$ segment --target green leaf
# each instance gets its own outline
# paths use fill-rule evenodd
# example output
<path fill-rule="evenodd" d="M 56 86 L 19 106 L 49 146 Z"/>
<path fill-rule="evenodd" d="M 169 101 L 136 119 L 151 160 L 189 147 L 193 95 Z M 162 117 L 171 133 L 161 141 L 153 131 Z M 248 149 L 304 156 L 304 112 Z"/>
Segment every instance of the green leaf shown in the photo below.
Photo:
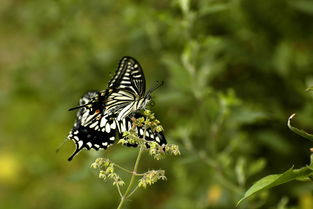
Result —
<path fill-rule="evenodd" d="M 205 15 L 214 13 L 224 11 L 228 9 L 229 9 L 230 5 L 228 4 L 216 4 L 214 5 L 210 5 L 204 8 L 201 8 L 200 12 L 199 10 L 199 15 Z"/>
<path fill-rule="evenodd" d="M 244 195 L 244 197 L 239 200 L 237 204 L 237 206 L 243 201 L 255 194 L 263 190 L 271 188 L 297 179 L 303 179 L 304 177 L 308 177 L 313 174 L 313 167 L 311 162 L 311 165 L 299 169 L 295 169 L 291 168 L 285 172 L 281 174 L 276 174 L 267 176 L 261 179 L 255 183 L 248 189 Z"/>
<path fill-rule="evenodd" d="M 291 130 L 295 133 L 303 137 L 312 141 L 313 143 L 313 135 L 308 133 L 303 130 L 296 128 L 291 125 L 291 120 L 295 115 L 296 114 L 292 114 L 289 118 L 287 124 L 290 130 Z"/>
<path fill-rule="evenodd" d="M 306 91 L 313 91 L 313 86 L 312 86 L 308 88 L 307 87 Z"/>
<path fill-rule="evenodd" d="M 292 6 L 296 9 L 302 12 L 304 12 L 308 14 L 313 14 L 313 2 L 308 0 L 303 0 L 299 1 L 291 1 L 289 2 L 291 6 Z"/>

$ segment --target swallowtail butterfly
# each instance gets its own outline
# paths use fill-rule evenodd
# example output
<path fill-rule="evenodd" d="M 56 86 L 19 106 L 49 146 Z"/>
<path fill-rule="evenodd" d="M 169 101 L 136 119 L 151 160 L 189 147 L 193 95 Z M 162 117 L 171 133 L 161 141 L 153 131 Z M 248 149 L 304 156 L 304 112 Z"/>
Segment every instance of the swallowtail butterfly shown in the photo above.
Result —
<path fill-rule="evenodd" d="M 121 137 L 123 132 L 130 130 L 132 126 L 132 121 L 129 115 L 131 114 L 136 118 L 143 117 L 143 115 L 137 112 L 139 110 L 145 107 L 145 106 L 150 100 L 150 94 L 156 87 L 150 90 L 145 95 L 145 79 L 142 69 L 137 61 L 130 57 L 123 57 L 120 62 L 115 74 L 109 83 L 108 89 L 100 92 L 95 91 L 86 93 L 80 100 L 80 106 L 69 109 L 71 110 L 80 108 L 77 114 L 77 118 L 73 128 L 69 133 L 68 138 L 74 141 L 76 145 L 76 150 L 70 157 L 68 160 L 72 160 L 75 155 L 84 148 L 88 149 L 105 149 L 114 143 L 116 136 Z M 160 145 L 166 144 L 165 138 L 162 132 L 154 132 L 150 129 L 146 129 L 146 140 L 151 141 L 155 141 Z M 136 126 L 136 131 L 139 137 L 143 137 L 144 129 Z"/>
<path fill-rule="evenodd" d="M 68 138 L 74 141 L 76 145 L 76 149 L 74 153 L 70 156 L 69 161 L 84 148 L 90 150 L 91 148 L 97 150 L 101 149 L 105 149 L 114 143 L 117 135 L 121 139 L 123 132 L 128 131 L 132 128 L 132 122 L 131 118 L 127 117 L 121 120 L 117 120 L 116 118 L 112 118 L 108 115 L 104 115 L 100 112 L 95 111 L 87 107 L 82 107 L 78 112 L 76 121 L 73 128 L 69 133 Z M 148 141 L 156 141 L 160 146 L 166 144 L 166 140 L 162 132 L 154 132 L 149 127 L 146 131 L 145 139 Z M 80 100 L 80 106 L 88 103 L 95 99 L 100 92 L 87 92 Z M 136 127 L 135 130 L 139 137 L 143 137 L 144 131 L 143 127 Z M 137 118 L 144 117 L 141 113 L 134 113 L 133 117 Z M 135 146 L 133 145 L 127 145 L 130 146 Z"/>

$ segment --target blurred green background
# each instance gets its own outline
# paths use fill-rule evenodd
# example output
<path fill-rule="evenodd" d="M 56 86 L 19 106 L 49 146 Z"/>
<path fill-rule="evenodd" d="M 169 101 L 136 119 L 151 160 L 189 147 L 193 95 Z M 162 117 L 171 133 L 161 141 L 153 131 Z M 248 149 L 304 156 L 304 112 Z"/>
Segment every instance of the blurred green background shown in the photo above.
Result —
<path fill-rule="evenodd" d="M 312 93 L 305 92 L 306 88 L 313 85 L 313 2 L 309 0 L 183 0 L 167 1 L 59 0 L 1 0 L 0 9 L 0 209 L 95 209 L 116 208 L 120 197 L 112 184 L 102 182 L 90 165 L 98 156 L 106 156 L 129 168 L 133 165 L 137 150 L 116 145 L 107 151 L 84 151 L 71 162 L 66 159 L 74 150 L 74 144 L 68 140 L 59 153 L 54 152 L 63 141 L 74 123 L 75 113 L 66 110 L 77 104 L 80 97 L 89 90 L 104 89 L 115 70 L 120 57 L 127 55 L 135 57 L 143 65 L 148 88 L 158 80 L 165 80 L 165 85 L 153 94 L 156 105 L 152 108 L 164 127 L 168 143 L 179 144 L 182 155 L 157 161 L 146 155 L 139 170 L 158 168 L 165 169 L 168 180 L 136 193 L 126 207 L 132 209 L 144 208 L 161 209 L 235 208 L 236 203 L 253 182 L 266 175 L 283 172 L 293 165 L 297 168 L 309 163 L 309 149 L 312 144 L 292 133 L 286 126 L 287 119 L 291 113 L 297 112 L 296 125 L 308 130 L 313 129 L 313 104 Z M 313 209 L 313 184 L 306 182 L 294 182 L 260 193 L 237 208 L 290 208 Z"/>

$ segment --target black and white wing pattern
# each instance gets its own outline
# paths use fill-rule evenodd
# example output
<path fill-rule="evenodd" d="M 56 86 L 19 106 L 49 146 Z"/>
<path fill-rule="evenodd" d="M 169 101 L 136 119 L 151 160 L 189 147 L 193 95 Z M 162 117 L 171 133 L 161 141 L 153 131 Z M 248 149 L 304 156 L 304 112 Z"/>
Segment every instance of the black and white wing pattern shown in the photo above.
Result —
<path fill-rule="evenodd" d="M 145 95 L 146 87 L 146 83 L 142 68 L 139 63 L 138 61 L 133 58 L 128 56 L 124 56 L 120 61 L 117 69 L 115 74 L 108 84 L 108 89 L 112 89 L 113 91 L 119 89 L 127 89 L 134 94 L 140 96 L 138 97 L 142 97 Z"/>
<path fill-rule="evenodd" d="M 96 109 L 95 110 L 95 106 L 90 107 L 86 106 L 80 109 L 77 114 L 77 118 L 73 128 L 68 135 L 68 139 L 73 140 L 76 145 L 76 149 L 74 153 L 70 156 L 69 161 L 84 148 L 90 150 L 91 148 L 96 150 L 101 149 L 105 149 L 109 146 L 114 143 L 117 132 L 117 125 L 115 120 L 110 118 L 108 115 L 104 115 L 102 110 Z M 89 103 L 97 98 L 98 92 L 87 92 L 80 100 L 80 105 L 84 105 Z"/>
<path fill-rule="evenodd" d="M 120 62 L 115 75 L 111 81 L 110 81 L 108 86 L 110 94 L 108 95 L 106 100 L 105 109 L 108 114 L 118 114 L 117 118 L 119 121 L 128 116 L 131 112 L 135 112 L 145 107 L 146 104 L 150 101 L 150 97 L 146 97 L 145 93 L 146 89 L 146 83 L 142 68 L 137 60 L 131 57 L 126 56 L 122 58 Z"/>
<path fill-rule="evenodd" d="M 162 146 L 168 143 L 167 142 L 163 133 L 164 132 L 154 132 L 151 128 L 147 128 L 145 135 L 147 135 L 144 137 L 144 127 L 135 127 L 135 130 L 138 136 L 141 138 L 145 138 L 145 140 L 150 141 L 154 141 L 160 145 L 161 146 Z M 118 127 L 118 131 L 119 137 L 122 138 L 123 132 L 128 131 L 132 128 L 132 122 L 131 118 L 127 117 L 125 117 L 125 118 L 119 121 L 116 120 L 117 125 Z M 141 117 L 145 117 L 143 114 L 139 113 L 135 113 L 132 117 L 136 118 L 137 119 Z M 135 145 L 131 145 L 129 146 L 133 146 Z"/>
<path fill-rule="evenodd" d="M 112 118 L 108 115 L 104 115 L 97 110 L 93 110 L 94 107 L 89 108 L 87 106 L 80 109 L 77 114 L 77 118 L 73 128 L 68 135 L 68 139 L 73 140 L 76 145 L 76 149 L 72 155 L 67 159 L 70 161 L 83 149 L 93 149 L 97 150 L 102 149 L 107 149 L 111 145 L 115 143 L 116 137 L 122 138 L 123 132 L 128 131 L 132 128 L 133 123 L 130 117 L 126 117 L 119 121 L 115 118 Z M 167 143 L 165 138 L 163 132 L 154 132 L 151 128 L 147 128 L 146 133 L 145 140 L 149 141 L 153 141 L 157 142 L 161 146 Z M 89 92 L 80 99 L 80 105 L 88 104 L 94 99 L 99 92 Z M 143 127 L 135 127 L 135 130 L 140 138 L 144 138 L 144 131 Z M 135 113 L 132 117 L 137 118 L 144 117 L 141 113 Z M 127 146 L 135 146 L 137 145 L 127 144 Z"/>
<path fill-rule="evenodd" d="M 133 58 L 125 55 L 121 60 L 114 76 L 110 81 L 106 90 L 99 92 L 94 91 L 86 93 L 80 100 L 80 106 L 69 109 L 72 110 L 80 108 L 77 114 L 77 118 L 73 128 L 68 135 L 68 139 L 73 140 L 76 145 L 76 150 L 70 157 L 68 160 L 72 160 L 74 156 L 78 154 L 83 149 L 105 149 L 115 142 L 115 138 L 118 134 L 121 138 L 123 132 L 130 130 L 132 123 L 131 119 L 128 117 L 131 113 L 135 113 L 133 117 L 143 117 L 137 111 L 144 108 L 150 100 L 150 93 L 146 95 L 146 83 L 142 68 L 138 62 Z M 158 133 L 154 133 L 151 129 L 147 129 L 146 134 L 146 140 L 151 141 L 155 141 L 161 145 L 166 144 L 165 138 L 162 132 Z M 139 127 L 135 127 L 139 137 L 143 137 L 143 129 Z"/>

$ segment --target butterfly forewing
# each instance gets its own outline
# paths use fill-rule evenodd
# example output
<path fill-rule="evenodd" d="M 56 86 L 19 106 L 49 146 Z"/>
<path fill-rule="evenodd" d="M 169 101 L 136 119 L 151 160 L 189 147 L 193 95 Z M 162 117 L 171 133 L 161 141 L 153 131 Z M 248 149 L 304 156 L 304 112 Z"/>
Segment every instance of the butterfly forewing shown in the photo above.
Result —
<path fill-rule="evenodd" d="M 129 61 L 130 64 L 129 65 L 131 69 L 131 74 L 130 78 L 132 85 L 136 92 L 140 97 L 143 97 L 145 94 L 146 87 L 146 83 L 142 68 L 138 62 L 134 59 L 132 57 L 132 61 L 131 62 Z"/>
<path fill-rule="evenodd" d="M 123 89 L 125 88 L 132 92 L 141 96 L 143 96 L 145 92 L 145 80 L 144 76 L 143 71 L 138 61 L 137 61 L 133 58 L 128 56 L 124 56 L 120 61 L 117 69 L 114 76 L 113 77 L 110 81 L 108 85 L 108 88 L 113 90 L 113 91 L 117 89 Z"/>
<path fill-rule="evenodd" d="M 146 83 L 142 68 L 138 62 L 134 58 L 130 57 L 123 57 L 120 62 L 115 75 L 109 84 L 109 93 L 106 100 L 106 112 L 109 114 L 118 114 L 118 121 L 125 117 L 132 112 L 140 109 L 142 106 L 138 105 L 143 103 L 142 101 L 138 101 L 144 99 L 146 87 Z"/>
<path fill-rule="evenodd" d="M 106 104 L 106 111 L 111 113 L 118 112 L 134 101 L 135 101 L 136 97 L 135 96 L 132 92 L 125 90 L 121 89 L 116 92 L 114 92 L 109 96 L 107 101 Z"/>

